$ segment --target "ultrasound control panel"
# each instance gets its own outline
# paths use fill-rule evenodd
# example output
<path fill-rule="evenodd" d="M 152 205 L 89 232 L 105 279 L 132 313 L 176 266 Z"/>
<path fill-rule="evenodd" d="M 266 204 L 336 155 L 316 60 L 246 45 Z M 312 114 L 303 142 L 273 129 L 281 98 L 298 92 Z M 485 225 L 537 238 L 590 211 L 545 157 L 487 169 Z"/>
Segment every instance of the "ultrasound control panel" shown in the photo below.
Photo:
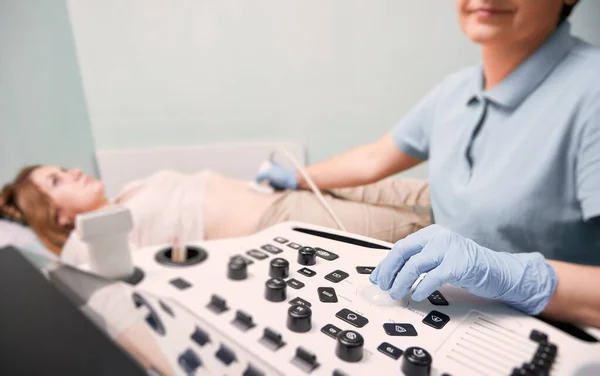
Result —
<path fill-rule="evenodd" d="M 165 353 L 173 359 L 182 375 L 218 374 L 251 376 L 268 375 L 410 375 L 600 375 L 600 345 L 592 338 L 578 338 L 498 302 L 482 299 L 450 286 L 445 286 L 420 303 L 408 298 L 396 301 L 368 281 L 369 275 L 392 245 L 387 243 L 302 223 L 286 222 L 245 238 L 189 244 L 186 263 L 171 263 L 168 248 L 153 247 L 132 253 L 135 265 L 144 271 L 145 277 L 136 287 L 135 305 L 150 307 L 148 320 Z"/>

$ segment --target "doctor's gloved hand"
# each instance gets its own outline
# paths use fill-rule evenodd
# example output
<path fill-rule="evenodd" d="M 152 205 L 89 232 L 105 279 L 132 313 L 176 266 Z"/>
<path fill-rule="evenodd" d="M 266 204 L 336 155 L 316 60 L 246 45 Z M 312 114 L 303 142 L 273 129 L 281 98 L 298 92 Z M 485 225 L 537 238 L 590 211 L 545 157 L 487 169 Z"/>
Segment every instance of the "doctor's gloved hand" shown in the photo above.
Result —
<path fill-rule="evenodd" d="M 431 225 L 397 242 L 385 258 L 371 274 L 370 281 L 384 290 L 388 290 L 393 299 L 400 299 L 408 294 L 412 286 L 422 273 L 427 273 L 412 293 L 412 299 L 419 301 L 423 300 L 445 283 L 463 288 L 473 294 L 484 298 L 500 300 L 527 314 L 538 314 L 544 309 L 556 289 L 557 281 L 556 272 L 540 253 L 526 253 L 514 254 L 495 252 L 438 225 Z"/>
<path fill-rule="evenodd" d="M 296 172 L 294 169 L 290 169 L 273 162 L 271 162 L 268 168 L 260 171 L 257 175 L 255 180 L 259 183 L 264 180 L 268 180 L 270 185 L 277 190 L 292 189 L 294 190 L 298 188 L 298 182 L 296 176 Z"/>

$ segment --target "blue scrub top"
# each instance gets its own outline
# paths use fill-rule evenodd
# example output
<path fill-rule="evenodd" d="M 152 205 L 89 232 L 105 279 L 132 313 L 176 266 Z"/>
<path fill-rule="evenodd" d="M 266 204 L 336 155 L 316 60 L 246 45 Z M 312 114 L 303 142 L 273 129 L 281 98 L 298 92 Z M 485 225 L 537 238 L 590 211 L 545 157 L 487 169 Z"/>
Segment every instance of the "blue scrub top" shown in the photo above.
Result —
<path fill-rule="evenodd" d="M 570 24 L 565 23 L 531 56 L 491 91 L 485 91 L 481 66 L 469 68 L 450 76 L 424 98 L 391 132 L 398 148 L 411 156 L 429 161 L 429 177 L 433 212 L 435 222 L 496 251 L 513 252 L 542 252 L 547 258 L 585 264 L 600 265 L 600 227 L 588 221 L 600 215 L 600 48 L 594 47 L 570 35 Z"/>

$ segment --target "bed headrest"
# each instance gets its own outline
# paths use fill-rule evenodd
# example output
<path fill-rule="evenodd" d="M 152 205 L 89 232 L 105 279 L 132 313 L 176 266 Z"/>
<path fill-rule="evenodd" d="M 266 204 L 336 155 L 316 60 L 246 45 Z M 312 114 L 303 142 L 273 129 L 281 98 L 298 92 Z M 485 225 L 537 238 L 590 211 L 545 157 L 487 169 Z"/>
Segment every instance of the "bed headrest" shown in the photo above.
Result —
<path fill-rule="evenodd" d="M 37 266 L 42 266 L 44 260 L 51 259 L 56 259 L 55 255 L 43 245 L 32 229 L 25 225 L 12 219 L 4 218 L 0 218 L 0 249 L 6 246 L 11 245 L 22 250 Z"/>

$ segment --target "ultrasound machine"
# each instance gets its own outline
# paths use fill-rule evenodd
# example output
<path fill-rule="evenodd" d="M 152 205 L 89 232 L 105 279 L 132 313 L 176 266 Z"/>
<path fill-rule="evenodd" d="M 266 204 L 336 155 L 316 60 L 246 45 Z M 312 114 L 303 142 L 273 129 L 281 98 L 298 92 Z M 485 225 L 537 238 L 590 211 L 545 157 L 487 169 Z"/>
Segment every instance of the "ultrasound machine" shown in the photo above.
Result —
<path fill-rule="evenodd" d="M 171 247 L 149 247 L 131 253 L 134 270 L 126 279 L 135 287 L 129 304 L 149 310 L 146 321 L 163 352 L 179 375 L 295 375 L 300 376 L 385 375 L 427 376 L 456 375 L 600 375 L 600 344 L 590 330 L 545 321 L 519 312 L 500 302 L 480 298 L 447 284 L 420 303 L 407 298 L 396 301 L 368 281 L 369 275 L 390 248 L 391 244 L 341 231 L 295 222 L 285 222 L 244 238 L 199 242 L 187 245 L 187 258 L 182 262 L 173 261 Z M 62 266 L 49 273 L 49 280 L 67 296 L 89 273 Z M 119 354 L 122 362 L 133 362 L 126 354 Z M 104 347 L 116 352 L 107 341 L 101 341 Z M 21 343 L 40 340 L 31 337 Z M 134 374 L 135 365 L 126 372 Z"/>

